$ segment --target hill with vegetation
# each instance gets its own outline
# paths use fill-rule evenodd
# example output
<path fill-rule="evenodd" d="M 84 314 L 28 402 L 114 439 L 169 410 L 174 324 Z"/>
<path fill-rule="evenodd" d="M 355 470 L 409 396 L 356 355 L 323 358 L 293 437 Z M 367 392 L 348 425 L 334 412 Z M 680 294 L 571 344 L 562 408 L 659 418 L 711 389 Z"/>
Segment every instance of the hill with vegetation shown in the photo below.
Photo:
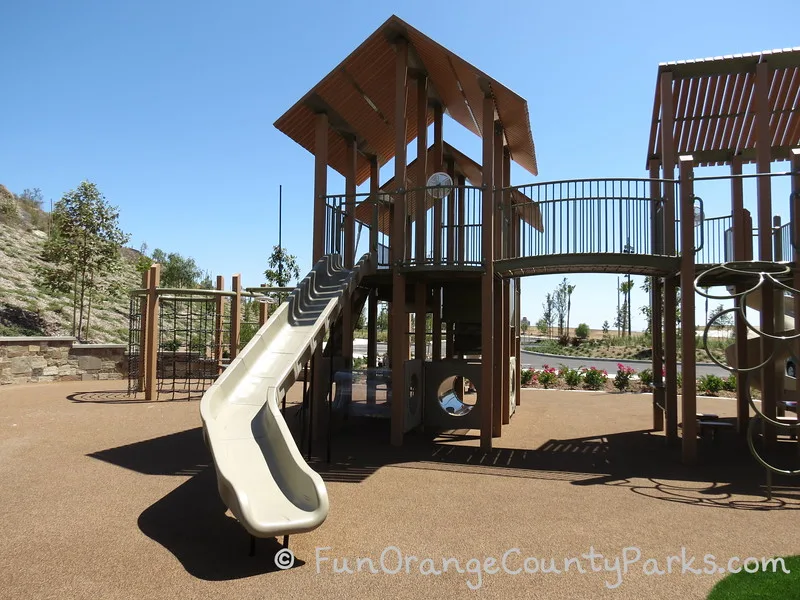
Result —
<path fill-rule="evenodd" d="M 73 335 L 73 296 L 67 292 L 55 292 L 44 287 L 37 276 L 37 269 L 45 266 L 42 255 L 51 227 L 50 214 L 43 209 L 41 194 L 36 190 L 26 190 L 20 194 L 14 194 L 0 184 L 0 336 L 37 335 L 50 336 Z M 135 267 L 142 256 L 137 250 L 122 247 L 120 270 L 110 276 L 110 291 L 98 295 L 92 307 L 90 327 L 84 341 L 100 343 L 127 343 L 129 322 L 129 298 L 126 291 L 141 285 L 141 276 Z"/>

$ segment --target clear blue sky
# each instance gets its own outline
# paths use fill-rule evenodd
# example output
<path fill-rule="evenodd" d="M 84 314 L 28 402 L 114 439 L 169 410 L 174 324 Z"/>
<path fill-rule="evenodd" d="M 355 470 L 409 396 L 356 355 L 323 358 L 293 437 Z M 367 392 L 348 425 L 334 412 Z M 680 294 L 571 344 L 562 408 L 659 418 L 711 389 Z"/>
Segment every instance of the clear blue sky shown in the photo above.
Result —
<path fill-rule="evenodd" d="M 540 170 L 539 180 L 600 176 L 643 177 L 656 73 L 658 62 L 797 46 L 800 3 L 730 0 L 725 3 L 677 0 L 666 4 L 646 1 L 506 2 L 273 2 L 141 1 L 137 2 L 5 0 L 0 6 L 3 92 L 0 96 L 0 182 L 16 193 L 37 186 L 53 202 L 84 179 L 95 181 L 111 203 L 120 207 L 122 228 L 131 234 L 131 245 L 181 252 L 215 275 L 242 272 L 245 285 L 259 285 L 271 246 L 277 243 L 277 199 L 279 183 L 284 190 L 284 247 L 298 255 L 302 272 L 310 267 L 313 160 L 310 154 L 275 129 L 271 124 L 393 12 L 528 99 Z M 584 321 L 595 327 L 612 318 L 616 307 L 616 276 L 574 276 L 573 323 Z M 524 280 L 522 314 L 534 321 L 540 316 L 542 298 L 561 278 L 552 276 Z M 479 139 L 448 121 L 444 138 L 479 159 Z M 705 200 L 707 215 L 727 214 L 724 201 Z M 519 168 L 512 172 L 513 184 L 530 183 L 533 178 Z M 331 192 L 342 190 L 341 177 L 331 175 Z M 643 293 L 637 292 L 634 307 L 647 302 Z"/>

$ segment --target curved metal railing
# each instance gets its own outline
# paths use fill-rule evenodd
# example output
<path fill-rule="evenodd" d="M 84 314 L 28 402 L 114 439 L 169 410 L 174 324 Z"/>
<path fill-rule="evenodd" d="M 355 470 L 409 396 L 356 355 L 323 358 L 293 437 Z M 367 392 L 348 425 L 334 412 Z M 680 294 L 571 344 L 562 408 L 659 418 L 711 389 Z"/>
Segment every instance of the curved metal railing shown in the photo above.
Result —
<path fill-rule="evenodd" d="M 703 345 L 710 360 L 722 368 L 747 380 L 747 400 L 755 415 L 750 421 L 747 433 L 747 442 L 751 453 L 757 462 L 766 469 L 768 494 L 771 499 L 771 473 L 789 476 L 800 476 L 800 468 L 787 469 L 776 466 L 755 447 L 759 433 L 764 440 L 768 429 L 796 438 L 800 432 L 800 420 L 781 420 L 765 414 L 761 406 L 757 406 L 750 392 L 750 376 L 777 359 L 789 358 L 799 364 L 793 348 L 800 339 L 800 332 L 767 333 L 747 320 L 747 298 L 753 293 L 773 293 L 773 290 L 794 295 L 800 291 L 782 282 L 780 278 L 791 274 L 791 267 L 772 262 L 750 261 L 722 263 L 705 271 L 695 281 L 695 291 L 703 297 L 718 300 L 739 300 L 738 306 L 720 312 L 709 321 L 703 332 Z M 747 367 L 739 366 L 734 367 L 724 364 L 713 356 L 708 347 L 708 333 L 718 320 L 732 313 L 736 313 L 758 338 L 771 340 L 771 353 L 757 365 Z M 713 277 L 725 272 L 738 278 L 752 278 L 741 292 L 725 294 L 710 293 L 703 284 L 704 278 Z"/>

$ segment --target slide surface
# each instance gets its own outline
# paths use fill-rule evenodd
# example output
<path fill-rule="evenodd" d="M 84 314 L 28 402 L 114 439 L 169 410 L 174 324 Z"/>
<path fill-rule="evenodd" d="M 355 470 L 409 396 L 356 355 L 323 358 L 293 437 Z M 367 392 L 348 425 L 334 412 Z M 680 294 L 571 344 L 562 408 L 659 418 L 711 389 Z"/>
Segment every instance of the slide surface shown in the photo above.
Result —
<path fill-rule="evenodd" d="M 306 464 L 280 411 L 281 401 L 338 316 L 369 264 L 368 254 L 351 270 L 343 268 L 340 255 L 327 255 L 316 263 L 311 271 L 206 392 L 202 398 L 200 408 L 205 440 L 213 456 L 219 492 L 224 502 L 247 531 L 256 537 L 270 537 L 311 531 L 323 523 L 328 513 L 328 495 L 322 478 Z"/>

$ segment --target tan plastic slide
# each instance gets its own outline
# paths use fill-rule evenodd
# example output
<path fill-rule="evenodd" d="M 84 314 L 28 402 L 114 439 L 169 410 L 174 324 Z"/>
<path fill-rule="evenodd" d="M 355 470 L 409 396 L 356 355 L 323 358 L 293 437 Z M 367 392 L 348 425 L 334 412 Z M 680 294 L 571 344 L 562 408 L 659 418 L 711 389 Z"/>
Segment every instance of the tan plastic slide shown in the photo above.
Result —
<path fill-rule="evenodd" d="M 318 261 L 311 271 L 245 347 L 204 395 L 200 405 L 205 440 L 213 456 L 219 492 L 223 501 L 248 532 L 256 537 L 269 537 L 306 532 L 319 527 L 328 515 L 328 496 L 323 480 L 304 460 L 279 409 L 281 401 L 337 317 L 369 265 L 369 255 L 365 255 L 353 270 L 343 269 L 340 255 L 327 255 Z"/>
<path fill-rule="evenodd" d="M 747 364 L 756 365 L 762 363 L 761 338 L 753 331 L 748 329 L 747 338 Z M 793 302 L 788 297 L 784 303 L 783 331 L 790 332 L 794 329 L 795 323 Z M 747 295 L 747 307 L 760 312 L 762 304 L 761 292 L 759 290 Z M 736 347 L 735 343 L 726 348 L 726 358 L 729 365 L 736 366 Z M 794 391 L 796 386 L 796 378 L 784 375 L 784 390 Z M 760 370 L 750 373 L 750 382 L 756 389 L 761 389 L 760 380 Z M 787 349 L 785 351 L 776 353 L 775 359 L 784 362 L 791 357 Z M 780 330 L 780 317 L 776 317 L 776 323 Z M 758 326 L 758 322 L 753 325 Z"/>

